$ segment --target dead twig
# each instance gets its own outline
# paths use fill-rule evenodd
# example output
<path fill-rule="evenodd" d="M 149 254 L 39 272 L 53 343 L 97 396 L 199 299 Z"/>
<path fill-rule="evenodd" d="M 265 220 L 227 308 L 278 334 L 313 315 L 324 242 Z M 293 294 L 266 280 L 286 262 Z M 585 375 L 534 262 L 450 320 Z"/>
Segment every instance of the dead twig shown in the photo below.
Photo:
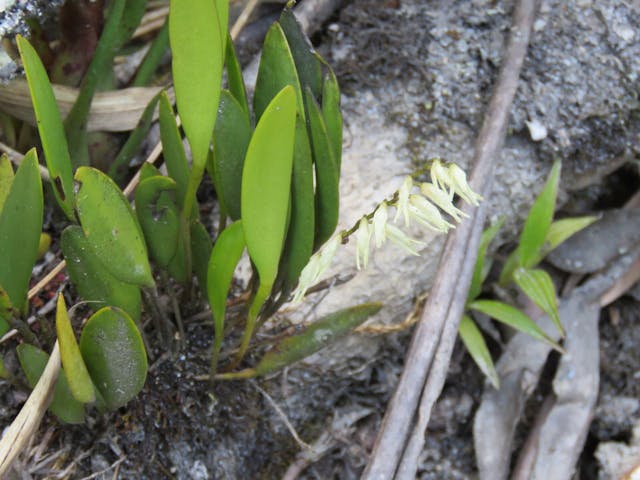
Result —
<path fill-rule="evenodd" d="M 449 235 L 433 289 L 414 334 L 401 379 L 388 408 L 369 462 L 363 476 L 366 480 L 398 478 L 414 478 L 418 456 L 423 447 L 425 430 L 429 420 L 432 405 L 442 389 L 472 273 L 485 216 L 485 206 L 475 209 L 465 208 L 472 217 Z M 475 148 L 471 186 L 486 197 L 490 195 L 494 166 L 504 139 L 510 109 L 516 90 L 519 76 L 526 52 L 537 3 L 533 0 L 520 0 L 516 5 L 512 29 L 503 64 Z M 416 420 L 417 403 L 420 402 L 420 412 Z M 413 426 L 413 432 L 409 441 L 409 433 Z"/>

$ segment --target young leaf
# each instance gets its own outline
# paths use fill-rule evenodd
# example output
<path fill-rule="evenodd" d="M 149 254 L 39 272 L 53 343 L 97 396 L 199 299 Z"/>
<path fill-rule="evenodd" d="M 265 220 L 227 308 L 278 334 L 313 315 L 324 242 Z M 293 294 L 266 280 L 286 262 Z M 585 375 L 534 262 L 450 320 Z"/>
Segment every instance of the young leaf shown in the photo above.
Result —
<path fill-rule="evenodd" d="M 473 321 L 468 315 L 463 315 L 459 327 L 459 334 L 463 343 L 473 359 L 483 373 L 490 381 L 494 388 L 498 389 L 500 385 L 498 376 L 492 358 L 482 334 Z"/>
<path fill-rule="evenodd" d="M 289 205 L 296 115 L 296 99 L 293 87 L 287 86 L 277 95 L 268 106 L 258 124 L 248 147 L 242 178 L 241 205 L 242 222 L 247 248 L 259 274 L 261 284 L 271 287 L 276 276 L 286 231 Z"/>
<path fill-rule="evenodd" d="M 0 157 L 0 212 L 2 212 L 2 209 L 7 196 L 9 194 L 10 188 L 14 178 L 14 172 L 11 163 L 6 154 L 2 154 Z"/>
<path fill-rule="evenodd" d="M 84 407 L 82 403 L 75 399 L 70 390 L 67 378 L 64 369 L 60 369 L 49 410 L 62 421 L 71 424 L 78 424 L 84 422 Z M 30 387 L 34 388 L 44 370 L 49 358 L 48 354 L 33 345 L 24 343 L 16 346 L 16 352 L 21 366 L 26 376 Z"/>
<path fill-rule="evenodd" d="M 123 282 L 112 275 L 104 268 L 102 263 L 93 252 L 80 226 L 69 226 L 63 232 L 61 238 L 61 245 L 69 276 L 82 298 L 87 301 L 93 302 L 92 307 L 96 309 L 108 306 L 114 306 L 123 309 L 136 321 L 140 320 L 141 310 L 141 294 L 138 286 Z"/>
<path fill-rule="evenodd" d="M 102 396 L 108 409 L 115 409 L 126 404 L 140 392 L 145 382 L 147 371 L 147 358 L 142 339 L 138 330 L 132 319 L 122 310 L 110 307 L 105 307 L 94 314 L 88 321 L 83 330 L 80 341 L 80 351 L 96 388 Z"/>
<path fill-rule="evenodd" d="M 56 200 L 68 218 L 73 220 L 73 180 L 72 165 L 61 116 L 50 84 L 45 69 L 36 52 L 26 39 L 17 35 L 17 43 L 25 70 L 46 162 L 51 177 Z"/>
<path fill-rule="evenodd" d="M 176 253 L 180 231 L 180 213 L 173 199 L 173 193 L 176 189 L 176 182 L 167 177 L 161 176 L 144 179 L 139 185 L 135 194 L 136 214 L 142 228 L 151 257 L 162 267 L 166 268 Z"/>
<path fill-rule="evenodd" d="M 514 271 L 514 281 L 527 297 L 529 297 L 538 307 L 552 319 L 562 337 L 566 335 L 558 314 L 557 300 L 554 285 L 548 273 L 540 269 L 526 269 L 521 267 Z"/>
<path fill-rule="evenodd" d="M 172 54 L 172 70 L 178 109 L 183 127 L 192 149 L 194 166 L 203 170 L 211 137 L 215 122 L 221 83 L 224 57 L 224 45 L 226 37 L 226 25 L 223 36 L 219 21 L 227 17 L 226 13 L 217 9 L 226 2 L 215 2 L 211 0 L 194 0 L 187 2 L 180 0 L 172 0 L 170 4 L 169 23 L 169 31 Z"/>
<path fill-rule="evenodd" d="M 323 85 L 322 102 L 322 113 L 326 125 L 327 131 L 334 154 L 334 158 L 336 161 L 337 169 L 340 170 L 342 153 L 343 118 L 340 108 L 340 92 L 336 77 L 330 68 L 328 73 L 325 77 Z"/>
<path fill-rule="evenodd" d="M 519 242 L 518 248 L 519 266 L 530 268 L 535 266 L 540 250 L 543 248 L 546 237 L 553 218 L 560 175 L 561 163 L 556 161 L 551 170 L 548 180 L 532 206 L 524 226 Z"/>
<path fill-rule="evenodd" d="M 215 126 L 213 136 L 213 157 L 212 166 L 214 183 L 218 197 L 223 209 L 231 219 L 236 220 L 240 218 L 241 204 L 241 193 L 242 175 L 245 157 L 251 136 L 251 128 L 247 114 L 229 91 L 223 90 L 221 94 L 218 112 L 218 119 Z"/>
<path fill-rule="evenodd" d="M 241 66 L 237 58 L 236 52 L 230 35 L 228 35 L 226 45 L 226 65 L 229 91 L 237 101 L 245 113 L 248 122 L 250 119 L 250 114 L 245 85 L 243 79 Z"/>
<path fill-rule="evenodd" d="M 198 281 L 202 294 L 207 296 L 207 286 L 208 264 L 212 249 L 212 244 L 211 237 L 202 223 L 196 221 L 191 224 L 191 249 L 193 269 Z"/>
<path fill-rule="evenodd" d="M 6 199 L 0 217 L 0 257 L 2 264 L 0 271 L 0 286 L 7 294 L 14 308 L 21 309 L 26 305 L 27 293 L 32 270 L 37 258 L 43 215 L 43 193 L 35 149 L 31 149 L 25 156 L 22 163 L 17 171 Z"/>
<path fill-rule="evenodd" d="M 167 94 L 163 92 L 160 99 L 159 110 L 160 133 L 163 149 L 163 155 L 169 176 L 176 182 L 177 188 L 178 205 L 182 209 L 185 199 L 189 176 L 189 171 L 186 156 L 179 131 L 171 104 Z"/>
<path fill-rule="evenodd" d="M 497 320 L 538 340 L 546 342 L 553 348 L 560 352 L 565 351 L 547 335 L 538 326 L 529 316 L 517 309 L 505 303 L 491 300 L 476 300 L 468 305 L 467 308 L 483 313 Z"/>
<path fill-rule="evenodd" d="M 540 253 L 540 260 L 546 256 L 550 252 L 576 233 L 582 230 L 601 218 L 598 216 L 585 216 L 581 217 L 567 218 L 555 221 L 551 224 L 545 239 L 545 245 Z"/>
<path fill-rule="evenodd" d="M 245 248 L 244 234 L 241 221 L 236 221 L 222 231 L 214 245 L 208 265 L 207 286 L 209 302 L 214 319 L 215 337 L 212 356 L 211 367 L 212 374 L 216 372 L 218 358 L 223 339 L 227 296 L 232 282 L 235 269 Z"/>
<path fill-rule="evenodd" d="M 331 237 L 337 225 L 339 209 L 339 180 L 340 172 L 335 160 L 325 124 L 319 107 L 309 90 L 305 90 L 305 97 L 307 102 L 310 137 L 315 165 L 316 181 L 316 229 L 315 248 L 319 248 L 323 243 Z"/>
<path fill-rule="evenodd" d="M 61 362 L 68 379 L 69 388 L 75 399 L 83 403 L 90 403 L 95 401 L 95 394 L 93 385 L 85 364 L 82 358 L 68 314 L 63 295 L 59 293 L 58 298 L 56 316 L 56 332 L 60 348 Z"/>
<path fill-rule="evenodd" d="M 295 89 L 296 100 L 300 113 L 304 117 L 303 101 L 302 92 L 294 60 L 282 27 L 278 23 L 274 23 L 265 37 L 255 89 L 253 105 L 256 121 L 260 119 L 263 113 L 276 94 L 286 86 L 291 86 Z"/>
<path fill-rule="evenodd" d="M 147 251 L 142 232 L 130 205 L 122 192 L 110 178 L 98 170 L 90 167 L 79 167 L 74 178 L 81 184 L 76 199 L 76 209 L 85 235 L 93 251 L 111 274 L 124 282 L 152 287 L 154 283 L 147 257 Z"/>
<path fill-rule="evenodd" d="M 478 250 L 478 254 L 474 269 L 467 299 L 467 303 L 473 300 L 481 293 L 482 284 L 485 279 L 485 260 L 487 249 L 489 245 L 502 226 L 505 218 L 501 218 L 500 220 L 487 229 L 483 231 Z"/>
<path fill-rule="evenodd" d="M 517 250 L 512 251 L 505 262 L 499 277 L 499 285 L 504 287 L 513 280 L 513 274 L 516 268 L 518 268 L 519 259 L 518 252 L 518 248 Z"/>

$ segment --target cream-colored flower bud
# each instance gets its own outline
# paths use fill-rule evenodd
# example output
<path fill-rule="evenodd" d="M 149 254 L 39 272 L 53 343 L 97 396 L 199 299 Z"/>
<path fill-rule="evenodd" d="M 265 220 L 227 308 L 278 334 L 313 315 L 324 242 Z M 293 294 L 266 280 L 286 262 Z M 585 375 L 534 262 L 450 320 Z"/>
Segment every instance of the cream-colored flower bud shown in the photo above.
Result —
<path fill-rule="evenodd" d="M 368 263 L 370 247 L 370 242 L 372 231 L 368 219 L 364 217 L 360 220 L 356 234 L 356 265 L 358 270 L 360 270 L 367 267 Z"/>
<path fill-rule="evenodd" d="M 441 213 L 435 206 L 422 196 L 414 194 L 410 196 L 410 201 L 412 218 L 414 218 L 420 223 L 430 229 L 440 233 L 445 233 L 454 226 L 444 220 Z"/>
<path fill-rule="evenodd" d="M 460 222 L 463 217 L 467 217 L 469 216 L 454 206 L 452 199 L 445 191 L 441 190 L 431 183 L 423 183 L 420 188 L 423 195 L 424 195 L 438 207 L 451 216 L 455 221 Z"/>
<path fill-rule="evenodd" d="M 466 173 L 461 168 L 454 164 L 448 166 L 449 176 L 452 181 L 452 190 L 466 202 L 473 205 L 478 206 L 480 201 L 484 199 L 482 196 L 473 191 L 467 181 Z"/>
<path fill-rule="evenodd" d="M 388 221 L 388 210 L 386 202 L 383 201 L 374 212 L 372 223 L 375 240 L 375 244 L 376 248 L 380 247 L 384 244 L 386 240 L 385 227 Z"/>
<path fill-rule="evenodd" d="M 409 204 L 409 196 L 413 187 L 413 182 L 410 176 L 407 176 L 398 192 L 398 201 L 396 207 L 397 211 L 393 221 L 396 222 L 401 215 L 404 217 L 406 227 L 409 226 L 410 219 L 410 215 L 408 210 Z"/>

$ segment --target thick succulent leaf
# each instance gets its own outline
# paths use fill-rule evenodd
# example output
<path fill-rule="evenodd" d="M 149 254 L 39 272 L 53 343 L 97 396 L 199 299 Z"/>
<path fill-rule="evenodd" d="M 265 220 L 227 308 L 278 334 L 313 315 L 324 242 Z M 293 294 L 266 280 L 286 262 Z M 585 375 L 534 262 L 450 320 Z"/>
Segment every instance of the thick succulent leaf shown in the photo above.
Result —
<path fill-rule="evenodd" d="M 60 369 L 49 410 L 63 422 L 73 424 L 78 424 L 84 422 L 84 405 L 74 398 L 69 386 L 66 374 L 64 369 Z M 49 358 L 48 354 L 34 346 L 29 344 L 24 343 L 16 347 L 16 351 L 21 366 L 26 376 L 30 387 L 34 388 L 44 370 Z"/>
<path fill-rule="evenodd" d="M 325 241 L 331 237 L 337 225 L 339 210 L 339 181 L 340 171 L 336 163 L 322 114 L 318 105 L 308 89 L 305 93 L 308 109 L 308 121 L 310 132 L 313 157 L 315 165 L 316 183 L 316 229 L 315 248 L 319 248 Z"/>
<path fill-rule="evenodd" d="M 135 194 L 136 214 L 141 226 L 151 256 L 161 267 L 166 268 L 176 253 L 180 231 L 180 213 L 174 199 L 174 193 L 176 189 L 176 183 L 170 177 L 156 176 L 144 180 L 139 184 Z"/>
<path fill-rule="evenodd" d="M 519 265 L 526 268 L 534 267 L 539 257 L 539 253 L 543 247 L 550 226 L 553 218 L 560 175 L 561 163 L 556 161 L 551 170 L 548 180 L 532 206 L 524 226 L 520 238 L 518 247 Z"/>
<path fill-rule="evenodd" d="M 529 297 L 538 307 L 552 319 L 562 337 L 566 335 L 560 320 L 558 312 L 556 293 L 554 285 L 548 273 L 540 269 L 526 269 L 521 267 L 514 271 L 514 281 L 527 297 Z"/>
<path fill-rule="evenodd" d="M 502 226 L 504 220 L 503 218 L 487 229 L 483 231 L 478 250 L 478 255 L 476 261 L 467 299 L 467 302 L 474 300 L 481 293 L 482 285 L 485 279 L 485 264 L 487 249 L 489 245 Z"/>
<path fill-rule="evenodd" d="M 238 102 L 244 111 L 248 122 L 250 119 L 250 114 L 246 90 L 241 67 L 237 57 L 235 49 L 231 38 L 228 35 L 226 46 L 226 63 L 227 77 L 229 90 L 233 96 Z"/>
<path fill-rule="evenodd" d="M 208 264 L 212 249 L 212 244 L 211 237 L 202 223 L 197 221 L 192 223 L 191 228 L 191 249 L 193 269 L 198 281 L 202 294 L 207 296 L 207 286 Z"/>
<path fill-rule="evenodd" d="M 239 103 L 229 91 L 222 90 L 218 112 L 218 120 L 215 125 L 213 137 L 213 155 L 212 162 L 214 183 L 219 200 L 224 210 L 231 219 L 235 220 L 240 219 L 242 174 L 245 158 L 251 135 L 251 128 L 247 114 Z"/>
<path fill-rule="evenodd" d="M 172 0 L 170 4 L 169 23 L 169 31 L 172 54 L 172 69 L 177 105 L 183 127 L 192 148 L 194 166 L 204 169 L 211 136 L 215 122 L 222 77 L 222 72 L 225 53 L 226 29 L 222 32 L 219 21 L 229 16 L 223 11 L 217 11 L 220 6 L 228 8 L 227 2 L 215 2 L 211 0 L 194 0 L 187 2 L 180 0 Z"/>
<path fill-rule="evenodd" d="M 58 297 L 56 316 L 56 332 L 60 348 L 61 362 L 68 379 L 69 388 L 75 399 L 83 403 L 90 403 L 95 401 L 95 394 L 93 385 L 87 369 L 79 349 L 67 310 L 63 295 L 60 293 Z"/>
<path fill-rule="evenodd" d="M 6 154 L 0 155 L 0 212 L 2 212 L 3 206 L 7 196 L 9 194 L 10 188 L 14 178 L 14 172 L 11 163 Z"/>
<path fill-rule="evenodd" d="M 176 182 L 177 187 L 178 205 L 182 210 L 187 189 L 189 174 L 189 170 L 186 156 L 179 130 L 170 101 L 167 95 L 163 92 L 160 99 L 159 110 L 160 133 L 163 149 L 163 155 L 169 176 Z"/>
<path fill-rule="evenodd" d="M 247 248 L 259 274 L 261 284 L 271 287 L 275 279 L 286 233 L 289 205 L 296 117 L 296 99 L 293 87 L 287 86 L 271 102 L 262 116 L 251 139 L 246 156 L 242 180 L 241 203 L 241 215 Z"/>
<path fill-rule="evenodd" d="M 329 72 L 325 77 L 323 85 L 322 102 L 322 113 L 326 125 L 327 131 L 334 154 L 338 170 L 340 171 L 342 152 L 343 119 L 340 107 L 340 92 L 337 80 L 333 72 L 329 68 Z"/>
<path fill-rule="evenodd" d="M 283 30 L 293 58 L 300 82 L 303 91 L 308 87 L 316 98 L 320 98 L 322 91 L 322 66 L 316 55 L 312 44 L 304 33 L 293 12 L 290 8 L 285 8 L 282 13 L 278 22 Z"/>
<path fill-rule="evenodd" d="M 223 230 L 215 242 L 208 265 L 207 286 L 208 298 L 214 320 L 215 338 L 212 357 L 212 373 L 215 371 L 224 333 L 226 302 L 235 269 L 245 248 L 244 234 L 241 221 L 236 221 Z"/>
<path fill-rule="evenodd" d="M 21 310 L 26 305 L 27 293 L 32 270 L 36 260 L 42 228 L 43 210 L 43 193 L 35 149 L 31 149 L 26 155 L 17 171 L 6 199 L 0 217 L 0 257 L 2 264 L 0 271 L 0 286 L 8 295 L 12 305 L 17 309 Z"/>
<path fill-rule="evenodd" d="M 46 162 L 52 181 L 54 194 L 58 203 L 69 219 L 73 219 L 73 180 L 72 165 L 63 124 L 53 91 L 45 70 L 36 52 L 26 39 L 18 35 L 17 42 L 28 83 Z"/>
<path fill-rule="evenodd" d="M 305 124 L 302 118 L 297 116 L 294 150 L 293 171 L 291 189 L 291 215 L 280 269 L 284 279 L 283 291 L 287 291 L 296 285 L 301 272 L 308 262 L 313 251 L 315 226 L 315 212 L 313 182 L 313 170 L 311 149 Z"/>
<path fill-rule="evenodd" d="M 122 192 L 110 178 L 98 170 L 90 167 L 79 167 L 74 178 L 81 184 L 76 197 L 76 209 L 85 235 L 92 250 L 111 274 L 124 282 L 152 287 L 154 283 L 147 257 L 147 251 L 142 232 L 130 205 Z"/>
<path fill-rule="evenodd" d="M 12 306 L 8 294 L 0 286 L 0 337 L 4 336 L 10 329 L 10 325 L 7 320 L 13 313 Z"/>
<path fill-rule="evenodd" d="M 184 283 L 191 279 L 191 273 L 188 269 L 189 263 L 187 257 L 186 241 L 190 241 L 189 237 L 190 233 L 190 227 L 186 223 L 180 225 L 185 225 L 184 229 L 181 228 L 177 237 L 177 246 L 175 250 L 175 254 L 169 263 L 167 270 L 172 277 L 179 282 Z"/>
<path fill-rule="evenodd" d="M 276 345 L 264 356 L 255 368 L 256 375 L 266 375 L 303 359 L 340 339 L 380 310 L 382 303 L 367 303 L 335 312 L 315 322 L 301 333 L 287 338 Z"/>
<path fill-rule="evenodd" d="M 575 217 L 558 220 L 553 222 L 550 226 L 545 239 L 545 244 L 540 253 L 540 257 L 538 262 L 546 255 L 572 236 L 600 219 L 600 216 L 585 216 L 581 217 Z"/>
<path fill-rule="evenodd" d="M 91 248 L 80 226 L 69 226 L 63 232 L 61 238 L 61 246 L 66 262 L 69 276 L 83 300 L 94 302 L 91 307 L 98 309 L 107 306 L 115 306 L 123 309 L 136 321 L 140 319 L 141 309 L 141 292 L 138 286 L 123 282 L 112 275 L 106 270 Z"/>
<path fill-rule="evenodd" d="M 463 315 L 459 327 L 459 334 L 461 339 L 474 361 L 483 373 L 490 381 L 494 388 L 499 389 L 499 378 L 489 351 L 485 341 L 480 331 L 471 318 L 467 315 Z"/>
<path fill-rule="evenodd" d="M 563 349 L 547 335 L 544 332 L 530 317 L 516 308 L 502 302 L 489 300 L 477 300 L 467 305 L 468 308 L 485 314 L 499 321 L 536 339 L 546 342 L 561 353 Z"/>
<path fill-rule="evenodd" d="M 149 178 L 157 176 L 163 176 L 159 169 L 153 165 L 145 162 L 140 169 L 139 182 L 140 183 Z"/>
<path fill-rule="evenodd" d="M 106 307 L 95 313 L 88 321 L 83 330 L 80 341 L 80 350 L 95 386 L 99 391 L 108 409 L 115 409 L 124 405 L 139 393 L 144 385 L 148 367 L 146 354 L 140 333 L 132 319 L 122 310 L 110 307 Z"/>
<path fill-rule="evenodd" d="M 300 114 L 304 116 L 302 92 L 298 75 L 293 57 L 282 28 L 278 23 L 274 23 L 268 31 L 264 41 L 254 95 L 254 111 L 257 122 L 276 94 L 287 86 L 292 86 L 295 91 L 296 99 Z"/>

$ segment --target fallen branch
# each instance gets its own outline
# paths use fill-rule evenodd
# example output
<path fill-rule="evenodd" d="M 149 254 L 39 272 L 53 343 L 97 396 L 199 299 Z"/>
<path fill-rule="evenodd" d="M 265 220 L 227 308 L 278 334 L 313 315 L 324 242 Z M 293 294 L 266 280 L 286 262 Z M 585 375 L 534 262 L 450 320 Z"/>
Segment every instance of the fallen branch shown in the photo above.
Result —
<path fill-rule="evenodd" d="M 424 435 L 432 407 L 443 386 L 473 270 L 485 216 L 485 206 L 467 212 L 472 217 L 449 235 L 433 288 L 421 319 L 414 333 L 402 376 L 388 408 L 363 478 L 369 480 L 395 478 L 415 478 L 417 459 L 424 442 Z M 516 91 L 519 75 L 524 59 L 535 14 L 535 0 L 520 0 L 516 6 L 511 34 L 498 80 L 476 144 L 470 184 L 474 190 L 480 192 L 486 197 L 490 195 L 494 166 L 503 142 L 511 105 Z M 419 401 L 421 410 L 415 419 Z M 413 432 L 409 440 L 409 433 L 413 426 Z"/>

